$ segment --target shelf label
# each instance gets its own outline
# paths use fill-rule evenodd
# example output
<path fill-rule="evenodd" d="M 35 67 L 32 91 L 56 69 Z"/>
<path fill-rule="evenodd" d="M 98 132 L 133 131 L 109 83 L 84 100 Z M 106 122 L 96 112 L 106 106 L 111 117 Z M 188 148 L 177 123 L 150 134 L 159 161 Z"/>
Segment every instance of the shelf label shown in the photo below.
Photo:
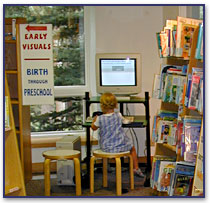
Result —
<path fill-rule="evenodd" d="M 26 105 L 54 104 L 54 91 L 53 58 L 52 30 L 52 24 L 20 24 L 20 41 L 21 63 L 21 69 L 22 91 L 22 104 Z"/>

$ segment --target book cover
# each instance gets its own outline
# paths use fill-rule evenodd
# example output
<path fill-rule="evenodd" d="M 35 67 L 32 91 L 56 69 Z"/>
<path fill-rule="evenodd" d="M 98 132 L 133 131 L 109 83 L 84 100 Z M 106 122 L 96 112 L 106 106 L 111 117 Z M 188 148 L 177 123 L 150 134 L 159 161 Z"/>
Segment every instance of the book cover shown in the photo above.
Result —
<path fill-rule="evenodd" d="M 193 35 L 195 30 L 198 26 L 189 24 L 182 24 L 181 30 L 182 28 L 181 37 L 181 45 L 180 50 L 182 53 L 182 57 L 186 59 L 188 59 L 189 58 L 192 44 Z"/>
<path fill-rule="evenodd" d="M 156 99 L 159 99 L 160 91 L 160 75 L 159 74 L 155 74 L 154 77 L 153 84 L 153 88 L 152 97 Z"/>
<path fill-rule="evenodd" d="M 184 88 L 184 84 L 186 84 L 187 80 L 188 79 L 184 76 L 179 76 L 178 79 L 177 92 L 175 102 L 177 104 L 183 104 L 183 98 Z"/>
<path fill-rule="evenodd" d="M 182 161 L 178 162 L 176 162 L 175 172 L 173 173 L 172 178 L 170 190 L 169 195 L 172 196 L 190 196 L 190 195 L 192 191 L 192 187 L 193 179 L 194 175 L 195 165 L 194 163 L 190 163 Z"/>
<path fill-rule="evenodd" d="M 166 80 L 163 93 L 163 99 L 162 97 L 163 102 L 169 102 L 170 100 L 171 90 L 173 82 L 173 75 L 171 74 L 170 74 L 166 75 L 166 77 L 165 82 Z"/>
<path fill-rule="evenodd" d="M 185 102 L 184 103 L 186 107 L 188 107 L 190 94 L 191 86 L 192 79 L 192 75 L 190 74 L 188 74 L 187 87 L 186 87 Z"/>
<path fill-rule="evenodd" d="M 175 176 L 175 180 L 173 196 L 190 196 L 193 180 L 193 176 L 187 176 L 180 174 L 176 174 Z"/>
<path fill-rule="evenodd" d="M 155 157 L 155 163 L 154 174 L 153 185 L 153 189 L 157 189 L 158 183 L 159 172 L 160 166 L 161 161 L 175 161 L 176 159 L 176 157 L 172 157 L 157 155 L 153 156 Z"/>
<path fill-rule="evenodd" d="M 162 58 L 163 57 L 162 52 L 161 41 L 160 36 L 160 32 L 156 33 L 157 44 L 158 48 L 158 53 L 160 58 Z"/>
<path fill-rule="evenodd" d="M 173 75 L 172 80 L 172 84 L 170 92 L 170 95 L 169 102 L 175 103 L 176 99 L 177 92 L 178 82 L 179 76 L 177 75 Z"/>
<path fill-rule="evenodd" d="M 171 180 L 171 175 L 175 169 L 176 163 L 177 162 L 161 161 L 160 165 L 158 181 L 157 188 L 157 190 L 163 192 L 168 191 L 170 186 Z"/>
<path fill-rule="evenodd" d="M 166 33 L 163 31 L 161 31 L 160 34 L 161 50 L 162 50 L 161 54 L 163 57 L 167 57 L 169 55 L 168 50 L 168 37 L 167 33 Z"/>
<path fill-rule="evenodd" d="M 198 145 L 200 136 L 200 132 L 201 126 L 200 124 L 192 124 L 188 123 L 184 126 L 185 140 L 185 145 L 184 160 L 190 162 L 194 162 L 196 161 L 196 157 Z"/>
<path fill-rule="evenodd" d="M 199 26 L 198 38 L 196 47 L 195 56 L 196 59 L 203 59 L 203 24 L 202 22 Z"/>
<path fill-rule="evenodd" d="M 197 108 L 198 102 L 199 85 L 200 83 L 200 76 L 197 75 L 193 75 L 192 77 L 192 81 L 190 91 L 189 101 L 188 108 L 191 109 L 195 110 Z"/>
<path fill-rule="evenodd" d="M 187 24 L 199 26 L 199 24 L 203 22 L 202 20 L 195 19 L 189 18 L 178 16 L 177 19 L 177 26 L 176 41 L 176 55 L 177 57 L 181 57 L 182 56 L 181 45 L 181 40 L 182 26 L 183 24 Z"/>

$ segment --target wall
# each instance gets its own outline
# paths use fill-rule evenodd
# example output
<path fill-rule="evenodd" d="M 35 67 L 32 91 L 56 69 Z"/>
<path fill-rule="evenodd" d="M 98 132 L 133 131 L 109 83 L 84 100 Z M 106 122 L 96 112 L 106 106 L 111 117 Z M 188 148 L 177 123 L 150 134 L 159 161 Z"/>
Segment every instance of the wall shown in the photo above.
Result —
<path fill-rule="evenodd" d="M 156 38 L 155 37 L 155 33 L 161 30 L 163 25 L 162 17 L 163 13 L 163 9 L 162 6 L 96 6 L 95 9 L 95 34 L 96 40 L 95 44 L 96 48 L 96 52 L 102 52 L 106 53 L 110 52 L 115 53 L 123 52 L 130 53 L 141 53 L 142 57 L 142 93 L 138 96 L 144 96 L 144 91 L 149 91 L 151 97 L 152 92 L 153 78 L 155 73 L 159 73 L 160 63 L 161 61 L 158 55 Z M 146 138 L 145 133 L 145 129 L 135 129 L 138 138 L 139 144 L 139 155 L 144 157 L 145 143 Z M 157 100 L 150 99 L 151 127 L 153 120 L 153 116 L 156 112 L 156 110 L 159 106 L 160 102 Z M 130 112 L 134 114 L 144 114 L 144 110 L 143 106 L 135 104 L 136 105 L 129 105 Z"/>

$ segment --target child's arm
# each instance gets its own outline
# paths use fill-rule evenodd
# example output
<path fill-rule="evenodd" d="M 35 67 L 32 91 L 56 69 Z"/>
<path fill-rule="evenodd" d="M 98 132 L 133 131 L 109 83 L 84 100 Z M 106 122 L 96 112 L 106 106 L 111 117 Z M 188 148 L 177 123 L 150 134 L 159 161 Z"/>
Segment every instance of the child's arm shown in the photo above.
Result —
<path fill-rule="evenodd" d="M 99 127 L 98 128 L 95 124 L 95 122 L 97 118 L 97 116 L 95 116 L 93 120 L 91 125 L 91 129 L 94 131 L 98 129 Z"/>
<path fill-rule="evenodd" d="M 119 113 L 120 118 L 122 119 L 122 123 L 124 124 L 128 124 L 132 122 L 121 115 L 123 114 Z"/>

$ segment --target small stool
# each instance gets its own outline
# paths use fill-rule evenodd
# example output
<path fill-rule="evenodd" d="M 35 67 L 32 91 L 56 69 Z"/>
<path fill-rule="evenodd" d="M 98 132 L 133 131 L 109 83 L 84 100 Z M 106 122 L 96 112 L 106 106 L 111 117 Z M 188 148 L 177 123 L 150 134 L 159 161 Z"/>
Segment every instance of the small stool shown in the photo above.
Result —
<path fill-rule="evenodd" d="M 50 151 L 45 151 L 41 154 L 45 157 L 44 165 L 44 169 L 45 185 L 45 196 L 50 196 L 50 161 L 53 160 L 60 160 L 62 159 L 73 160 L 74 162 L 76 185 L 76 194 L 77 196 L 81 195 L 81 181 L 80 162 L 80 151 L 74 150 L 48 150 Z"/>
<path fill-rule="evenodd" d="M 122 193 L 122 189 L 121 170 L 121 157 L 128 156 L 130 159 L 129 163 L 130 177 L 130 188 L 133 189 L 134 189 L 134 183 L 133 164 L 133 159 L 130 153 L 130 151 L 117 153 L 111 153 L 103 152 L 103 151 L 99 149 L 94 151 L 90 161 L 90 193 L 94 193 L 94 162 L 96 157 L 99 157 L 103 159 L 103 187 L 107 187 L 107 158 L 115 158 L 116 164 L 116 192 L 117 196 L 120 196 Z"/>

